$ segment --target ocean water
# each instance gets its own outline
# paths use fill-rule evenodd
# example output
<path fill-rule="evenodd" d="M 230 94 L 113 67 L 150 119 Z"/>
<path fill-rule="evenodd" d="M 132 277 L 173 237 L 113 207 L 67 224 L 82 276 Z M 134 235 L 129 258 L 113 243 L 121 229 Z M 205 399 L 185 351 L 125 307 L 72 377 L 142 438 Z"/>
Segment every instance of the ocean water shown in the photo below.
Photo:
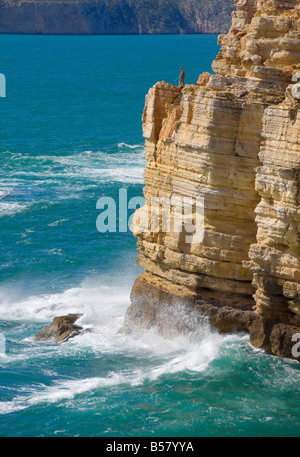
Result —
<path fill-rule="evenodd" d="M 253 348 L 246 334 L 220 335 L 206 323 L 188 338 L 180 337 L 171 341 L 149 332 L 140 332 L 137 337 L 119 333 L 130 298 L 132 284 L 141 271 L 136 264 L 136 241 L 131 233 L 99 233 L 96 227 L 98 198 L 105 196 L 118 198 L 119 189 L 127 188 L 128 198 L 143 195 L 144 156 L 141 119 L 146 92 L 157 80 L 175 81 L 181 65 L 186 69 L 188 83 L 195 82 L 202 71 L 211 71 L 210 65 L 218 51 L 217 36 L 27 36 L 1 35 L 0 72 L 6 75 L 7 98 L 0 98 L 1 135 L 0 143 L 0 435 L 14 437 L 66 436 L 99 437 L 281 436 L 298 436 L 300 431 L 299 386 L 299 366 L 297 362 L 273 357 Z M 63 344 L 34 342 L 33 337 L 56 316 L 70 313 L 83 313 L 78 323 L 90 330 Z"/>

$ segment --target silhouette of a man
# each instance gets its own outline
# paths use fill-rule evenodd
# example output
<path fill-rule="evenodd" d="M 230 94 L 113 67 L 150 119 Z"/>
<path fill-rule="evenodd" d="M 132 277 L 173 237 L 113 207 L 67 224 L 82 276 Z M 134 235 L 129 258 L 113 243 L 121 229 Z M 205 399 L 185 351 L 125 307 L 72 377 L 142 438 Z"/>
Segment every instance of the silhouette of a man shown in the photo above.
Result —
<path fill-rule="evenodd" d="M 186 75 L 184 70 L 181 66 L 180 71 L 181 69 L 180 78 L 179 85 L 182 86 L 184 86 L 185 82 L 185 77 Z"/>

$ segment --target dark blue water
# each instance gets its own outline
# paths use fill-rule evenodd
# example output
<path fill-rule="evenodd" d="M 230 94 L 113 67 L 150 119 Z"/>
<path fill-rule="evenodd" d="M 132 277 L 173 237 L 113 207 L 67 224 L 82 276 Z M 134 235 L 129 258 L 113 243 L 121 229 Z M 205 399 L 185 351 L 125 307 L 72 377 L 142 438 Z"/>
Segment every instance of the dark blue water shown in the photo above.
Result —
<path fill-rule="evenodd" d="M 218 52 L 217 36 L 90 36 L 86 37 L 52 36 L 7 36 L 1 35 L 0 72 L 6 75 L 8 97 L 0 99 L 1 126 L 0 153 L 0 436 L 299 436 L 299 368 L 297 363 L 269 356 L 250 347 L 247 335 L 220 336 L 205 323 L 196 338 L 169 341 L 148 332 L 135 338 L 118 333 L 128 306 L 131 287 L 140 270 L 136 263 L 136 241 L 131 233 L 99 233 L 96 227 L 98 198 L 107 196 L 118 199 L 119 189 L 126 189 L 129 197 L 142 196 L 144 160 L 141 120 L 146 92 L 158 80 L 173 82 L 178 77 L 180 65 L 186 69 L 188 83 L 196 82 L 199 74 L 210 69 L 210 64 Z M 33 342 L 33 336 L 56 316 L 70 313 L 83 313 L 79 323 L 90 331 L 61 345 Z"/>

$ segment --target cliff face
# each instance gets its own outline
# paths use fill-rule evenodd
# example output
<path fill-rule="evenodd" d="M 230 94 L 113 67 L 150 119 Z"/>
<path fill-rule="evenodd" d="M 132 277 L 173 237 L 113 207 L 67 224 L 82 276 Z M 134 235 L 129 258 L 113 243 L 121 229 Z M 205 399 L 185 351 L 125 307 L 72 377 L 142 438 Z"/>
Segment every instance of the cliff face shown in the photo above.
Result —
<path fill-rule="evenodd" d="M 143 118 L 147 167 L 145 171 L 145 190 L 146 206 L 135 213 L 134 232 L 138 239 L 138 262 L 146 272 L 137 279 L 132 291 L 132 304 L 127 313 L 124 328 L 130 332 L 133 325 L 156 329 L 166 335 L 188 330 L 206 316 L 219 331 L 248 330 L 252 344 L 273 354 L 292 358 L 293 335 L 300 332 L 300 139 L 300 86 L 297 82 L 298 74 L 300 78 L 300 2 L 295 0 L 284 1 L 262 0 L 237 0 L 229 34 L 218 37 L 222 49 L 212 66 L 215 74 L 201 74 L 197 84 L 179 87 L 163 82 L 157 84 L 148 92 Z M 187 243 L 185 233 L 174 230 L 175 225 L 171 225 L 170 230 L 147 231 L 147 223 L 153 197 L 167 198 L 202 197 L 204 202 L 204 236 L 202 242 Z M 178 207 L 170 205 L 171 222 L 178 218 Z"/>
<path fill-rule="evenodd" d="M 24 1 L 10 0 L 1 0 L 0 5 L 0 33 L 47 34 L 168 34 L 191 33 L 221 33 L 229 29 L 231 11 L 233 11 L 233 0 L 223 0 L 221 6 L 217 0 L 98 0 L 94 1 L 60 0 L 45 1 L 41 0 Z"/>

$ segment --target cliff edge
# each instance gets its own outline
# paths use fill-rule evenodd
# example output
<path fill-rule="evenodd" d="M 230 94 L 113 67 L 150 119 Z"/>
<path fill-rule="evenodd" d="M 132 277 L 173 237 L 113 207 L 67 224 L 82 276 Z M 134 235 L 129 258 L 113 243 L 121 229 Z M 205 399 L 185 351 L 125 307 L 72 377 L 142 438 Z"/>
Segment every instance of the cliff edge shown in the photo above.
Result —
<path fill-rule="evenodd" d="M 158 83 L 148 92 L 143 117 L 143 127 L 147 165 L 145 172 L 145 194 L 146 206 L 135 212 L 133 232 L 138 239 L 138 262 L 146 272 L 135 281 L 131 296 L 132 304 L 126 315 L 124 330 L 130 332 L 135 327 L 152 328 L 167 336 L 198 327 L 204 315 L 220 332 L 249 331 L 251 344 L 271 354 L 292 358 L 296 335 L 300 332 L 300 115 L 300 1 L 252 0 L 235 0 L 236 10 L 232 14 L 232 25 L 228 34 L 219 36 L 221 51 L 212 65 L 215 74 L 203 73 L 196 84 L 179 87 L 163 82 Z M 148 225 L 150 208 L 154 198 L 165 198 L 170 202 L 201 198 L 204 206 L 204 230 L 201 242 L 187 242 L 186 233 L 175 229 L 175 222 L 182 213 L 174 203 L 169 204 L 171 227 L 167 230 L 154 230 Z M 197 215 L 194 208 L 190 217 L 193 222 Z"/>

